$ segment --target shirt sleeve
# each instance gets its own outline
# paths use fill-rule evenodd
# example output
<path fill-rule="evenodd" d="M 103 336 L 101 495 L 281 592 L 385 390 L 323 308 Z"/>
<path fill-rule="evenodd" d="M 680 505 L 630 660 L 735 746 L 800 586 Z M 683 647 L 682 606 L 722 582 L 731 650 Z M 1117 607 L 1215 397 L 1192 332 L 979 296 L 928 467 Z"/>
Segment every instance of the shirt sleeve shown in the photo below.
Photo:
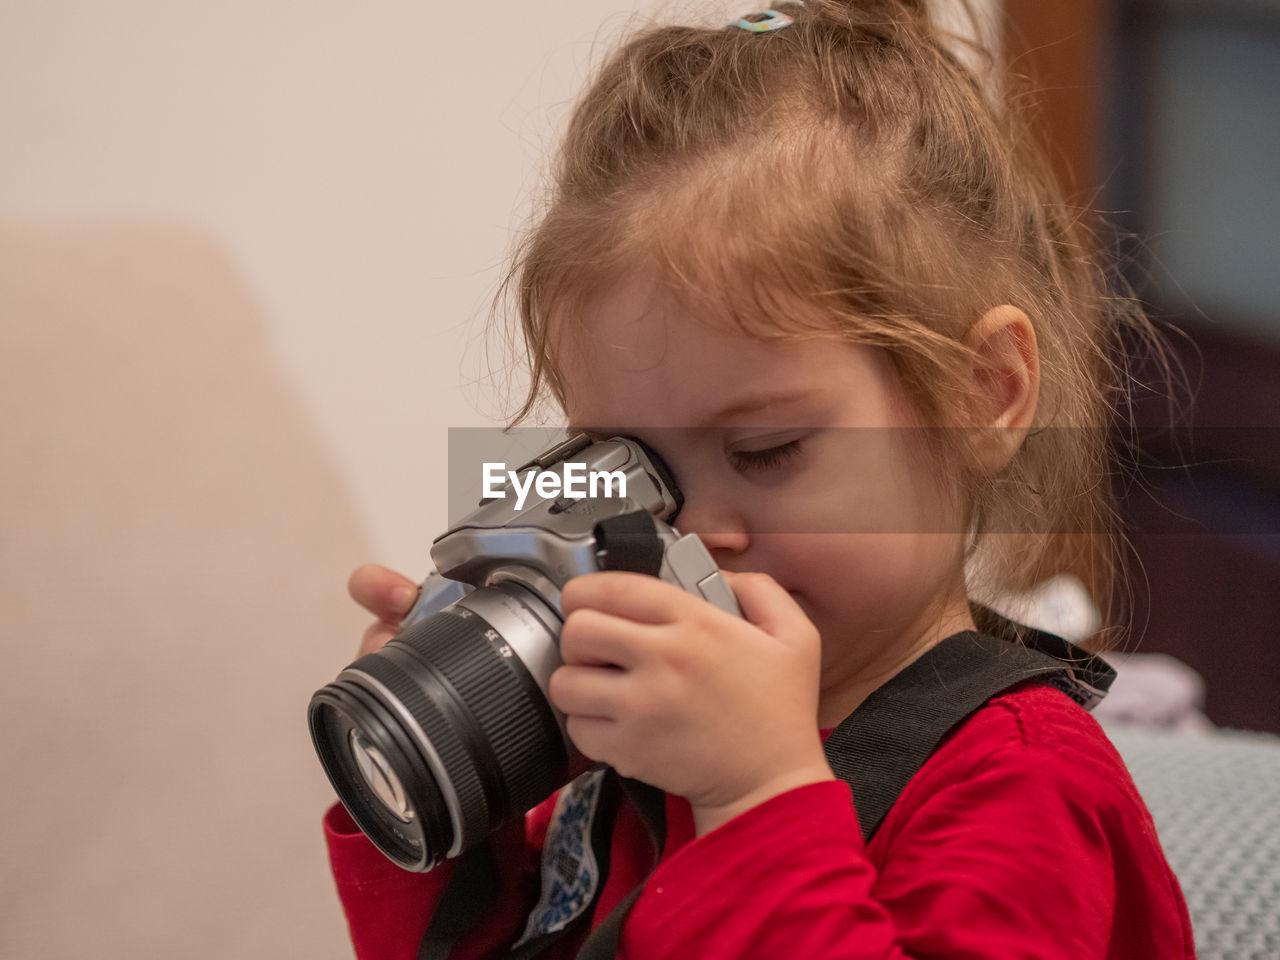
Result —
<path fill-rule="evenodd" d="M 882 871 L 867 857 L 847 785 L 837 782 L 808 785 L 776 797 L 682 848 L 654 872 L 623 929 L 623 955 L 648 960 L 696 956 L 708 960 L 793 956 L 816 960 L 903 960 L 928 957 L 950 960 L 1057 960 L 1118 957 L 1192 958 L 1186 913 L 1145 811 L 1091 770 L 1074 767 L 1052 751 L 1018 746 L 992 754 L 958 779 L 921 777 L 911 783 L 876 839 Z"/>
<path fill-rule="evenodd" d="M 454 873 L 455 862 L 448 859 L 427 873 L 404 871 L 388 859 L 363 835 L 342 806 L 336 803 L 325 815 L 324 824 L 330 863 L 357 960 L 416 960 L 430 918 Z M 515 939 L 531 896 L 529 885 L 534 878 L 542 836 L 546 828 L 547 811 L 540 807 L 529 813 L 523 824 L 517 822 L 499 831 L 490 839 L 499 868 L 499 887 L 495 907 L 482 927 L 460 941 L 453 954 L 458 960 L 485 957 Z"/>

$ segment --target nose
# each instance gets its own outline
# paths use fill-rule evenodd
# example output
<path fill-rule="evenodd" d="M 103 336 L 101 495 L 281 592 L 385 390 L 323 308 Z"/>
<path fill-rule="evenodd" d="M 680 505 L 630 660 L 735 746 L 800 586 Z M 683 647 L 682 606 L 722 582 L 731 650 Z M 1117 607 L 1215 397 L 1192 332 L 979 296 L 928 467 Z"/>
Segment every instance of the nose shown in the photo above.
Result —
<path fill-rule="evenodd" d="M 696 533 L 712 555 L 718 566 L 726 567 L 731 558 L 745 552 L 750 542 L 750 536 L 742 517 L 722 499 L 695 491 L 686 490 L 684 504 L 674 524 L 682 534 Z"/>

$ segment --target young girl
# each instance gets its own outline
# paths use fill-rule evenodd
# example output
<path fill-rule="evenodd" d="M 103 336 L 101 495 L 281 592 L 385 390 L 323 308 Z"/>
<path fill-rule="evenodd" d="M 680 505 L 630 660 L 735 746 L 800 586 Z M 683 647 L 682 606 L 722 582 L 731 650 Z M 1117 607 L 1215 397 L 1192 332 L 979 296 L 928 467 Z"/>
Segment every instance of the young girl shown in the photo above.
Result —
<path fill-rule="evenodd" d="M 573 806 L 583 791 L 570 786 L 490 841 L 499 869 L 482 922 L 453 936 L 450 957 L 569 956 L 624 900 L 616 955 L 635 958 L 1177 958 L 1194 956 L 1187 912 L 1148 815 L 1117 753 L 1079 703 L 1089 697 L 1065 672 L 1009 685 L 953 726 L 876 818 L 868 815 L 881 770 L 962 683 L 945 673 L 939 650 L 1012 649 L 1036 636 L 974 603 L 980 591 L 1017 590 L 1081 562 L 1107 521 L 1105 433 L 1120 323 L 1145 331 L 1141 316 L 1118 309 L 1011 113 L 993 102 L 914 3 L 809 0 L 716 29 L 659 28 L 634 37 L 606 64 L 572 115 L 547 214 L 528 238 L 512 271 L 534 378 L 524 417 L 547 387 L 575 430 L 638 436 L 668 461 L 686 498 L 677 527 L 699 534 L 739 598 L 740 620 L 658 579 L 611 571 L 573 579 L 563 591 L 563 658 L 549 690 L 584 755 L 661 791 L 666 834 L 652 834 L 632 792 L 613 805 Z M 403 872 L 380 855 L 338 806 L 326 818 L 331 859 L 359 958 L 413 958 L 458 864 L 450 860 L 426 875 Z M 381 646 L 415 598 L 411 580 L 368 566 L 352 575 L 351 594 L 378 617 L 361 652 Z M 583 808 L 602 859 L 592 900 L 551 850 Z M 843 747 L 839 780 L 823 744 L 830 730 L 885 704 L 880 725 Z"/>

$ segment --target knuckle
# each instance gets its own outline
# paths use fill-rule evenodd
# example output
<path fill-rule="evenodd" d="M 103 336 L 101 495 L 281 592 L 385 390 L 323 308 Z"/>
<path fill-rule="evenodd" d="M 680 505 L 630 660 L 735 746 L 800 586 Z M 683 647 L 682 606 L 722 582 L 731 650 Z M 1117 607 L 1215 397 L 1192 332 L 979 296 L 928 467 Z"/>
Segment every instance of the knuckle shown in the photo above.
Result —
<path fill-rule="evenodd" d="M 587 580 L 593 603 L 605 610 L 614 609 L 627 603 L 638 592 L 663 582 L 652 577 L 627 571 L 600 571 L 587 575 L 582 579 Z"/>
<path fill-rule="evenodd" d="M 581 628 L 583 611 L 579 608 L 565 613 L 560 632 L 561 646 L 568 642 L 572 642 L 577 636 Z"/>
<path fill-rule="evenodd" d="M 653 646 L 656 659 L 678 674 L 687 673 L 699 658 L 696 644 L 690 643 L 688 635 L 684 630 L 668 629 L 657 634 Z"/>
<path fill-rule="evenodd" d="M 616 602 L 618 592 L 613 572 L 595 572 L 577 576 L 569 580 L 561 589 L 561 606 L 563 611 L 568 612 L 598 608 L 607 609 Z"/>
<path fill-rule="evenodd" d="M 589 585 L 583 585 L 584 578 L 580 576 L 571 579 L 565 583 L 561 589 L 561 608 L 567 613 L 575 611 L 581 607 L 585 601 Z"/>
<path fill-rule="evenodd" d="M 548 695 L 556 706 L 564 710 L 563 704 L 567 701 L 572 689 L 572 677 L 564 666 L 557 669 L 552 673 L 548 682 Z"/>
<path fill-rule="evenodd" d="M 588 629 L 596 615 L 596 611 L 589 607 L 580 607 L 573 610 L 565 616 L 564 629 L 572 629 L 576 634 Z"/>
<path fill-rule="evenodd" d="M 548 689 L 554 696 L 558 691 L 562 690 L 567 682 L 567 671 L 570 669 L 566 666 L 560 666 L 552 672 L 548 681 Z"/>
<path fill-rule="evenodd" d="M 578 654 L 583 643 L 590 634 L 591 611 L 586 609 L 579 609 L 571 612 L 566 616 L 562 625 L 559 644 L 562 658 L 567 661 L 571 660 Z"/>
<path fill-rule="evenodd" d="M 622 596 L 627 586 L 624 578 L 619 578 L 615 572 L 602 572 L 589 575 L 590 579 L 589 587 L 592 591 L 592 597 L 595 603 L 607 609 L 614 607 Z"/>

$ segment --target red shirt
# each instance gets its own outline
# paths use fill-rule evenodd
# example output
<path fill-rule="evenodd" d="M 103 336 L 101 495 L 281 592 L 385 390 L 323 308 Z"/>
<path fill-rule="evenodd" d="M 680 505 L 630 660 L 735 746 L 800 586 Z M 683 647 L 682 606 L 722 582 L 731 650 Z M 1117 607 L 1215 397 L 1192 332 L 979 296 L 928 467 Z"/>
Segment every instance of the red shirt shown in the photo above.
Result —
<path fill-rule="evenodd" d="M 636 960 L 727 960 L 741 958 L 1000 960 L 1025 957 L 1040 960 L 1177 960 L 1194 957 L 1191 927 L 1181 890 L 1161 850 L 1152 821 L 1120 757 L 1095 721 L 1058 690 L 1031 684 L 994 698 L 949 735 L 909 783 L 869 843 L 864 845 L 847 785 L 838 781 L 803 786 L 765 802 L 701 838 L 695 838 L 690 807 L 682 798 L 667 796 L 667 838 L 661 859 L 623 927 L 619 956 Z M 431 911 L 450 877 L 450 861 L 425 875 L 401 871 L 357 831 L 344 809 L 335 805 L 325 818 L 332 868 L 359 960 L 414 960 Z M 459 960 L 489 956 L 518 938 L 537 892 L 538 854 L 555 798 L 494 838 L 504 872 L 502 892 L 489 922 L 454 949 Z M 651 869 L 652 844 L 633 808 L 623 804 L 613 833 L 610 872 L 592 922 L 601 921 Z M 557 942 L 548 957 L 572 959 L 580 937 Z"/>

